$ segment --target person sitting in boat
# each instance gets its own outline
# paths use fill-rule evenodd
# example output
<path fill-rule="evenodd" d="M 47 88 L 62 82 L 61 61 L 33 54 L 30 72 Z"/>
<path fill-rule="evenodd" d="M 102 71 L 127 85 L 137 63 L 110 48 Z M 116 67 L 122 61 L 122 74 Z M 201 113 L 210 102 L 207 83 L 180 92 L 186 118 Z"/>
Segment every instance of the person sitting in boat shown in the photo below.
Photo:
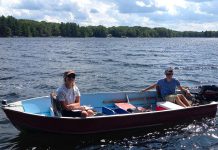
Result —
<path fill-rule="evenodd" d="M 142 90 L 142 92 L 144 92 L 151 89 L 156 88 L 158 96 L 163 99 L 167 101 L 169 101 L 177 104 L 184 107 L 189 107 L 191 106 L 187 99 L 186 98 L 183 94 L 176 94 L 176 87 L 178 87 L 178 89 L 185 92 L 186 96 L 191 96 L 191 95 L 188 89 L 186 89 L 181 86 L 179 81 L 174 78 L 173 77 L 173 70 L 171 67 L 165 70 L 165 72 L 166 78 L 158 80 L 158 82 Z"/>
<path fill-rule="evenodd" d="M 57 90 L 57 99 L 60 101 L 62 110 L 62 116 L 71 117 L 84 117 L 93 116 L 94 114 L 92 110 L 90 109 L 86 110 L 85 107 L 81 106 L 80 105 L 80 92 L 78 88 L 75 83 L 75 79 L 76 75 L 74 71 L 73 70 L 69 70 L 69 71 L 64 72 L 64 77 L 63 75 L 64 80 L 64 84 L 60 87 Z"/>

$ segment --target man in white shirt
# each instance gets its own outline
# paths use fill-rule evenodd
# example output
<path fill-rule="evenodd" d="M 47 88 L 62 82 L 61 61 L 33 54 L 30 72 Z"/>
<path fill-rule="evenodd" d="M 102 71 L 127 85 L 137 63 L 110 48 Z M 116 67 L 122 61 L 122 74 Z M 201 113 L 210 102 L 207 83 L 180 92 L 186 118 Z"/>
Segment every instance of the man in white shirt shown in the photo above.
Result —
<path fill-rule="evenodd" d="M 76 75 L 74 71 L 73 70 L 69 70 L 65 72 L 64 73 L 64 83 L 61 87 L 57 89 L 57 99 L 60 101 L 62 109 L 62 115 L 68 117 L 84 117 L 93 116 L 93 114 L 94 114 L 92 110 L 86 110 L 85 107 L 80 106 L 80 92 L 78 88 L 75 83 L 75 79 Z"/>

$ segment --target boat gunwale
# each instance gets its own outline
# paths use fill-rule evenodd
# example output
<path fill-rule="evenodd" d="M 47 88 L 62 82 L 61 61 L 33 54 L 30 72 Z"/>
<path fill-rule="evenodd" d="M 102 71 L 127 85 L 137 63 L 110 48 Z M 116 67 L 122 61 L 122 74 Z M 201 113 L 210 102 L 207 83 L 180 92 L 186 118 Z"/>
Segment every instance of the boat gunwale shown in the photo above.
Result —
<path fill-rule="evenodd" d="M 104 94 L 108 94 L 121 93 L 125 94 L 130 93 L 141 93 L 138 91 L 109 91 L 105 92 L 101 92 L 89 93 L 82 93 L 81 96 L 85 95 L 89 95 Z M 20 101 L 25 101 L 37 99 L 44 98 L 50 98 L 50 96 L 48 95 L 44 95 L 46 96 L 32 97 L 25 99 L 12 102 L 10 104 Z M 155 92 L 155 90 L 151 90 L 148 92 Z"/>
<path fill-rule="evenodd" d="M 10 109 L 10 106 L 1 106 L 1 108 L 6 110 L 12 111 L 17 113 L 26 114 L 32 116 L 34 116 L 46 118 L 65 119 L 82 120 L 102 118 L 115 118 L 113 117 L 119 118 L 117 117 L 131 116 L 142 115 L 149 114 L 153 114 L 165 112 L 170 112 L 168 111 L 172 112 L 184 110 L 194 109 L 204 107 L 215 105 L 218 105 L 218 102 L 210 102 L 212 103 L 197 106 L 187 107 L 189 108 L 173 109 L 173 110 L 171 109 L 158 111 L 142 112 L 133 113 L 123 114 L 106 115 L 98 116 L 93 116 L 84 118 L 82 117 L 65 117 L 49 116 L 43 115 L 31 113 L 26 112 L 22 112 L 17 110 Z M 13 103 L 8 103 L 11 104 Z"/>

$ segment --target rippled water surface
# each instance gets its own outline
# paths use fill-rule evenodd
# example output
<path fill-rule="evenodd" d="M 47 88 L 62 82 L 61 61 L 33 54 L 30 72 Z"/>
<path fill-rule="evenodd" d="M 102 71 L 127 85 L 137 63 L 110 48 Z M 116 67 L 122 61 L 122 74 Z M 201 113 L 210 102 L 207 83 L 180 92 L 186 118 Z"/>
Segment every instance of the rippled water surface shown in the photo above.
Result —
<path fill-rule="evenodd" d="M 218 39 L 210 38 L 80 38 L 0 38 L 0 99 L 6 99 L 10 102 L 33 97 L 45 96 L 62 84 L 62 72 L 68 69 L 75 69 L 78 75 L 77 84 L 80 89 L 81 93 L 88 93 L 104 91 L 137 91 L 155 82 L 160 78 L 164 77 L 163 73 L 165 68 L 171 66 L 175 68 L 175 77 L 180 80 L 182 85 L 191 86 L 196 86 L 202 84 L 218 84 Z M 30 134 L 24 134 L 15 129 L 7 119 L 4 113 L 0 109 L 0 149 L 204 149 L 218 149 L 218 124 L 216 120 L 206 119 L 200 122 L 194 122 L 161 129 L 148 131 L 133 131 L 124 134 L 120 133 L 115 136 L 110 135 L 95 137 L 78 137 L 59 135 L 51 135 L 34 133 Z"/>

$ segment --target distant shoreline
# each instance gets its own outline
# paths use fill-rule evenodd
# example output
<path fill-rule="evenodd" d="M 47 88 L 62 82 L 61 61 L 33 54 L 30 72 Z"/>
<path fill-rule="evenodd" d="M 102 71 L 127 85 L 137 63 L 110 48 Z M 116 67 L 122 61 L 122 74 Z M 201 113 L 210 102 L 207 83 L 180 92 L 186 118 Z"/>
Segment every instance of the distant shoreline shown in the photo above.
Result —
<path fill-rule="evenodd" d="M 101 25 L 97 26 L 80 26 L 75 23 L 55 23 L 42 21 L 40 22 L 32 20 L 18 19 L 11 16 L 0 16 L 0 37 L 13 37 L 17 38 L 22 37 L 64 37 L 87 38 L 85 37 L 108 38 L 112 37 L 119 38 L 160 38 L 183 37 L 196 37 L 205 38 L 209 37 L 216 38 L 218 37 L 218 31 L 203 31 L 199 32 L 195 31 L 177 31 L 161 27 L 152 28 L 146 27 L 137 26 L 131 27 L 126 26 L 110 27 L 105 27 Z"/>

